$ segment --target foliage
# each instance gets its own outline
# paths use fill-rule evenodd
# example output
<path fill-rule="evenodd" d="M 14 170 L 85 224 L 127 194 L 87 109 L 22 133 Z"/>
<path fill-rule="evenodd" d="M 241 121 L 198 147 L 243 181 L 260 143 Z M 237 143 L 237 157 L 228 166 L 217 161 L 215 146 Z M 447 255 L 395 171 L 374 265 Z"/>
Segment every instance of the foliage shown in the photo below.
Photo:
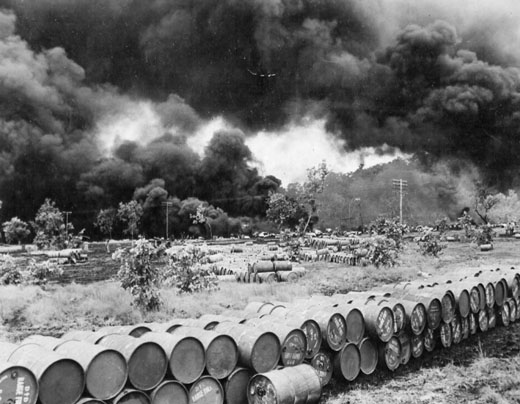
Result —
<path fill-rule="evenodd" d="M 493 206 L 489 211 L 488 214 L 490 221 L 497 223 L 503 223 L 516 222 L 520 220 L 520 198 L 518 194 L 513 190 L 509 190 L 507 194 L 498 193 L 495 196 L 497 202 Z"/>
<path fill-rule="evenodd" d="M 433 234 L 433 233 L 430 229 L 421 235 L 417 243 L 419 247 L 421 254 L 425 256 L 429 256 L 438 257 L 442 250 L 446 248 L 446 244 L 441 242 L 441 236 Z"/>
<path fill-rule="evenodd" d="M 296 239 L 291 236 L 291 230 L 286 229 L 281 232 L 281 241 L 287 243 L 286 251 L 289 257 L 289 261 L 299 261 L 302 248 L 302 242 L 300 239 Z"/>
<path fill-rule="evenodd" d="M 466 238 L 470 239 L 473 238 L 474 233 L 473 222 L 473 221 L 469 213 L 465 212 L 464 212 L 462 216 L 457 219 L 458 223 L 464 230 Z"/>
<path fill-rule="evenodd" d="M 395 242 L 396 249 L 401 249 L 403 244 L 403 236 L 406 230 L 405 225 L 401 225 L 398 218 L 392 219 L 385 218 L 384 216 L 380 216 L 374 221 L 369 225 L 370 232 L 379 235 L 383 235 Z"/>
<path fill-rule="evenodd" d="M 290 225 L 297 223 L 295 219 L 299 216 L 298 214 L 301 210 L 300 206 L 296 200 L 284 194 L 276 192 L 272 192 L 269 196 L 268 203 L 268 207 L 266 214 L 267 219 L 275 223 L 279 226 Z"/>
<path fill-rule="evenodd" d="M 0 255 L 0 285 L 14 285 L 25 284 L 42 286 L 48 283 L 48 279 L 52 274 L 54 278 L 62 275 L 63 271 L 57 264 L 50 261 L 49 260 L 40 262 L 32 259 L 25 265 L 16 260 L 12 257 L 8 255 Z"/>
<path fill-rule="evenodd" d="M 13 217 L 10 221 L 4 222 L 2 226 L 6 239 L 7 243 L 14 243 L 21 244 L 21 242 L 29 236 L 30 232 L 28 224 L 17 217 Z"/>
<path fill-rule="evenodd" d="M 440 235 L 442 235 L 446 233 L 449 228 L 449 219 L 446 217 L 443 218 L 436 221 L 436 227 L 438 230 Z"/>
<path fill-rule="evenodd" d="M 213 238 L 211 225 L 210 220 L 210 212 L 213 207 L 206 204 L 198 204 L 195 214 L 189 214 L 193 224 L 202 224 L 207 229 L 207 233 L 210 239 Z"/>
<path fill-rule="evenodd" d="M 277 193 L 271 193 L 268 202 L 268 209 L 266 213 L 269 220 L 281 225 L 287 224 L 291 225 L 295 222 L 299 222 L 301 233 L 305 233 L 312 219 L 317 218 L 317 214 L 319 205 L 317 201 L 318 194 L 323 193 L 325 181 L 329 171 L 324 161 L 317 166 L 307 170 L 307 180 L 303 184 L 293 183 L 288 186 L 287 194 Z"/>
<path fill-rule="evenodd" d="M 138 231 L 141 218 L 143 214 L 143 208 L 137 201 L 133 200 L 125 204 L 120 201 L 119 206 L 117 213 L 117 217 L 124 223 L 126 223 L 127 227 L 124 231 L 126 234 L 130 234 L 133 241 L 134 236 Z"/>
<path fill-rule="evenodd" d="M 35 260 L 30 260 L 27 269 L 26 273 L 24 273 L 24 283 L 42 286 L 48 283 L 49 276 L 57 277 L 61 276 L 64 270 L 55 263 L 48 260 L 42 262 L 38 262 Z"/>
<path fill-rule="evenodd" d="M 201 249 L 191 245 L 179 251 L 172 249 L 166 251 L 169 257 L 169 261 L 168 268 L 164 276 L 165 280 L 168 284 L 174 285 L 179 293 L 192 293 L 207 290 L 216 290 L 219 288 L 218 279 L 214 273 L 201 264 L 206 253 Z"/>
<path fill-rule="evenodd" d="M 487 224 L 480 227 L 474 232 L 473 237 L 474 242 L 476 242 L 479 246 L 483 244 L 491 244 L 493 240 L 495 233 L 493 229 L 490 225 Z"/>
<path fill-rule="evenodd" d="M 153 264 L 153 259 L 157 257 L 157 251 L 151 243 L 144 239 L 139 239 L 132 248 L 124 249 L 119 249 L 112 255 L 113 259 L 121 259 L 121 266 L 117 276 L 124 290 L 129 290 L 133 298 L 134 305 L 143 311 L 154 311 L 159 309 L 161 305 L 161 300 L 159 292 L 159 271 L 158 266 Z"/>
<path fill-rule="evenodd" d="M 13 257 L 3 253 L 0 257 L 0 285 L 14 285 L 21 284 L 23 280 L 22 278 L 22 274 L 19 267 L 17 266 Z"/>
<path fill-rule="evenodd" d="M 35 239 L 33 241 L 39 249 L 43 249 L 56 248 L 61 249 L 66 247 L 68 243 L 69 233 L 73 231 L 74 227 L 71 223 L 65 223 L 63 214 L 57 206 L 48 197 L 40 207 L 36 215 L 34 222 L 31 223 L 36 233 Z"/>
<path fill-rule="evenodd" d="M 386 237 L 375 237 L 370 240 L 369 244 L 368 253 L 365 258 L 368 262 L 372 264 L 378 268 L 383 267 L 391 267 L 395 266 L 398 262 L 398 247 L 396 243 L 393 239 Z"/>
<path fill-rule="evenodd" d="M 96 222 L 94 224 L 102 233 L 106 235 L 110 238 L 112 238 L 112 233 L 116 219 L 117 215 L 115 209 L 111 208 L 107 209 L 101 209 L 98 213 L 96 218 Z"/>
<path fill-rule="evenodd" d="M 489 214 L 492 209 L 501 201 L 497 194 L 492 194 L 485 188 L 481 184 L 477 184 L 478 189 L 475 195 L 474 206 L 475 213 L 479 216 L 484 223 L 487 224 L 490 222 Z"/>

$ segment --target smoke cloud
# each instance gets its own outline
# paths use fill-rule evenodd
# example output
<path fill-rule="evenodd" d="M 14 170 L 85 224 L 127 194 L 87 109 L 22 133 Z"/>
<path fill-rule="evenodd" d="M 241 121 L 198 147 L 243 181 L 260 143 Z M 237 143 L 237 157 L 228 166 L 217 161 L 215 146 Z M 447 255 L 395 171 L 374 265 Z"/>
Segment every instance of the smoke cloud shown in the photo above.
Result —
<path fill-rule="evenodd" d="M 282 134 L 307 122 L 325 122 L 323 131 L 340 149 L 414 155 L 431 165 L 444 156 L 480 167 L 486 182 L 502 189 L 519 185 L 514 174 L 519 167 L 520 33 L 520 6 L 512 0 L 460 2 L 449 1 L 309 0 L 150 0 L 46 0 L 30 1 L 0 0 L 0 199 L 5 200 L 3 215 L 28 217 L 49 194 L 63 206 L 92 215 L 91 211 L 134 197 L 135 189 L 143 189 L 155 179 L 161 179 L 167 195 L 184 200 L 189 197 L 201 198 L 233 215 L 262 213 L 267 192 L 281 184 L 276 178 L 259 176 L 249 144 L 259 133 Z M 192 146 L 194 137 L 217 119 L 226 122 L 199 156 Z M 324 138 L 302 130 L 301 140 Z"/>

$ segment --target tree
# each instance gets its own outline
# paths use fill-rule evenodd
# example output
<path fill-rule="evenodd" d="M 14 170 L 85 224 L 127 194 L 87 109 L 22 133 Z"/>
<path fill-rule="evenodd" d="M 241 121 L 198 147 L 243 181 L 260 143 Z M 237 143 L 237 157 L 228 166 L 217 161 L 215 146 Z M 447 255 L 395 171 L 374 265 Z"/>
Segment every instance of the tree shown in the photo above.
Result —
<path fill-rule="evenodd" d="M 520 218 L 520 199 L 518 194 L 513 190 L 509 190 L 507 194 L 500 193 L 495 195 L 497 202 L 489 211 L 488 214 L 490 220 L 496 223 L 502 223 L 517 222 Z"/>
<path fill-rule="evenodd" d="M 325 180 L 329 171 L 324 161 L 316 167 L 311 168 L 307 170 L 307 181 L 302 184 L 295 183 L 288 186 L 287 194 L 277 193 L 271 193 L 269 197 L 267 215 L 270 220 L 280 225 L 285 224 L 290 221 L 298 218 L 301 224 L 300 229 L 302 233 L 305 233 L 313 217 L 317 217 L 318 206 L 317 199 L 318 195 L 323 192 Z"/>
<path fill-rule="evenodd" d="M 121 202 L 119 203 L 119 207 L 117 212 L 117 216 L 122 222 L 127 224 L 127 228 L 123 231 L 127 234 L 131 234 L 132 242 L 134 238 L 134 235 L 138 230 L 141 218 L 143 214 L 143 208 L 137 201 L 133 200 L 125 204 Z"/>
<path fill-rule="evenodd" d="M 193 220 L 193 224 L 200 224 L 204 225 L 211 240 L 213 238 L 212 231 L 209 214 L 212 207 L 205 204 L 199 204 L 195 214 L 190 214 L 190 218 Z"/>
<path fill-rule="evenodd" d="M 98 228 L 102 233 L 106 235 L 111 239 L 112 237 L 112 233 L 116 219 L 116 211 L 112 207 L 108 209 L 103 209 L 99 211 L 94 226 Z"/>
<path fill-rule="evenodd" d="M 63 214 L 51 199 L 47 198 L 40 207 L 36 215 L 34 222 L 30 222 L 36 233 L 35 239 L 33 241 L 39 249 L 48 248 L 63 248 L 67 246 L 69 237 L 74 228 L 71 223 L 65 224 Z"/>
<path fill-rule="evenodd" d="M 474 208 L 475 212 L 481 219 L 485 224 L 489 224 L 489 212 L 499 203 L 500 199 L 496 194 L 492 194 L 485 188 L 477 184 L 477 191 L 475 195 L 475 204 Z"/>
<path fill-rule="evenodd" d="M 12 243 L 16 242 L 17 244 L 21 244 L 21 242 L 29 236 L 30 232 L 28 224 L 17 217 L 13 217 L 10 221 L 4 222 L 2 226 L 5 234 L 6 239 L 8 243 Z"/>

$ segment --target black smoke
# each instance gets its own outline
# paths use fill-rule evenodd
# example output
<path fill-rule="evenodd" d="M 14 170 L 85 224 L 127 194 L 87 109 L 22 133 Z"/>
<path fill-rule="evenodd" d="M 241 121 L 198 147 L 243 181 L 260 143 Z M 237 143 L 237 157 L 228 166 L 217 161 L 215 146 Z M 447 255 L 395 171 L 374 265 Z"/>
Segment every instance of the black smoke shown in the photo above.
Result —
<path fill-rule="evenodd" d="M 445 156 L 472 162 L 483 170 L 486 180 L 501 189 L 514 186 L 520 151 L 518 128 L 519 120 L 520 59 L 512 46 L 503 46 L 517 25 L 494 10 L 484 29 L 483 19 L 446 1 L 417 3 L 397 0 L 390 6 L 374 0 L 240 0 L 113 0 L 0 0 L 0 111 L 0 199 L 5 200 L 3 215 L 29 217 L 45 196 L 52 196 L 64 207 L 84 211 L 87 217 L 94 210 L 134 197 L 136 189 L 144 189 L 155 179 L 165 181 L 161 188 L 181 201 L 193 196 L 235 215 L 263 213 L 266 194 L 281 184 L 276 178 L 262 177 L 250 166 L 253 159 L 244 139 L 259 129 L 274 130 L 308 115 L 327 120 L 327 128 L 346 140 L 348 149 L 374 146 L 382 150 L 400 149 L 430 162 Z M 164 135 L 139 142 L 123 141 L 108 155 L 97 135 L 100 122 L 127 109 L 138 100 L 148 101 L 166 129 Z M 237 128 L 217 133 L 201 157 L 189 148 L 187 140 L 207 119 L 222 115 Z"/>

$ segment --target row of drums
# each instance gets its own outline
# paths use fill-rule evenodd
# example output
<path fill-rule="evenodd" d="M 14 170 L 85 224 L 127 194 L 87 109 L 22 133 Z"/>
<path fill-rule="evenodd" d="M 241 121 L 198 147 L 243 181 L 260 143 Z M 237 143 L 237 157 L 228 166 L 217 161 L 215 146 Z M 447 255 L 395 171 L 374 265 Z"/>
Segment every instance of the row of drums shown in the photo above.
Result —
<path fill-rule="evenodd" d="M 210 404 L 277 403 L 314 402 L 331 377 L 352 381 L 361 373 L 368 375 L 374 372 L 378 364 L 392 370 L 427 351 L 433 350 L 438 340 L 445 348 L 479 331 L 485 331 L 497 324 L 507 325 L 519 318 L 520 276 L 514 269 L 459 273 L 459 280 L 440 279 L 387 285 L 370 291 L 328 296 L 314 296 L 289 303 L 251 302 L 244 311 L 202 316 L 198 319 L 173 319 L 167 323 L 151 323 L 133 326 L 106 327 L 96 331 L 72 331 L 59 338 L 32 335 L 19 344 L 0 343 L 0 404 L 23 403 L 34 404 L 37 397 L 41 404 L 107 403 L 120 404 L 160 404 L 183 403 Z M 300 390 L 305 383 L 314 387 Z"/>

